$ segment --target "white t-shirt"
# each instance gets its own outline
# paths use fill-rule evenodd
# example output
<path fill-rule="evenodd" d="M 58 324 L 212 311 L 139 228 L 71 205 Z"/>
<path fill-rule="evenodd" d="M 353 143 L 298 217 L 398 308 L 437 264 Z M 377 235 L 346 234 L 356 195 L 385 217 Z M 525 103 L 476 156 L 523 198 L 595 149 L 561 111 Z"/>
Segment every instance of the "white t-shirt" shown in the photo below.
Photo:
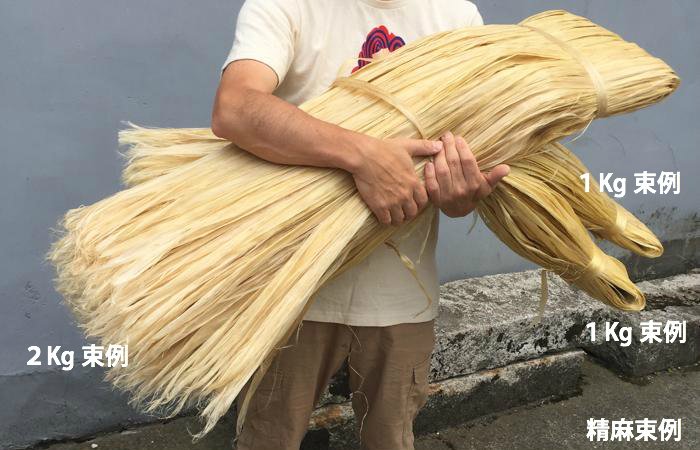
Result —
<path fill-rule="evenodd" d="M 357 58 L 370 58 L 378 51 L 391 51 L 411 41 L 429 34 L 461 27 L 482 25 L 483 21 L 475 5 L 467 0 L 247 0 L 239 12 L 233 45 L 222 69 L 234 60 L 251 59 L 267 64 L 277 75 L 279 83 L 273 94 L 296 105 L 324 92 L 338 75 L 347 75 L 367 63 Z M 426 221 L 414 230 L 409 237 L 399 242 L 399 249 L 415 263 L 417 274 L 433 301 L 428 309 L 426 297 L 415 279 L 393 250 L 382 244 L 362 262 L 321 287 L 314 296 L 315 301 L 303 319 L 360 326 L 381 326 L 429 321 L 437 316 L 439 283 L 436 269 L 435 250 L 437 239 L 438 215 L 430 225 Z M 422 257 L 416 261 L 429 226 L 430 230 Z"/>

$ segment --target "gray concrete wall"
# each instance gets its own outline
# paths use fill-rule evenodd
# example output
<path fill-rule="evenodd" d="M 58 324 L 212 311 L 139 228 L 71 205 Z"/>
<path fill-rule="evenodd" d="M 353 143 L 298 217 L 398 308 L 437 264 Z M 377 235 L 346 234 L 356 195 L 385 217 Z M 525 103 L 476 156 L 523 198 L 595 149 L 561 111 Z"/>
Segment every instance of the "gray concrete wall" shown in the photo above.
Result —
<path fill-rule="evenodd" d="M 66 209 L 96 201 L 118 190 L 121 161 L 117 153 L 116 132 L 124 119 L 151 126 L 207 126 L 220 65 L 230 46 L 240 0 L 198 2 L 155 0 L 143 2 L 0 0 L 0 200 L 0 447 L 45 439 L 70 437 L 145 419 L 124 406 L 124 400 L 101 385 L 96 370 L 52 371 L 44 367 L 27 367 L 28 346 L 60 345 L 78 351 L 84 342 L 51 284 L 52 271 L 41 259 L 51 241 L 48 231 Z M 662 104 L 631 115 L 597 122 L 572 146 L 594 173 L 607 170 L 628 178 L 628 194 L 621 202 L 648 222 L 673 251 L 658 266 L 639 265 L 638 275 L 675 271 L 697 263 L 698 205 L 698 141 L 700 42 L 700 3 L 693 0 L 656 1 L 648 0 L 564 0 L 558 1 L 476 0 L 487 23 L 511 23 L 544 9 L 561 8 L 582 14 L 630 39 L 670 63 L 684 80 L 678 92 Z M 481 223 L 467 236 L 470 219 L 454 220 L 442 217 L 439 254 L 442 281 L 475 275 L 513 271 L 532 267 L 501 244 Z M 682 171 L 680 196 L 638 195 L 631 194 L 632 173 L 642 171 Z"/>

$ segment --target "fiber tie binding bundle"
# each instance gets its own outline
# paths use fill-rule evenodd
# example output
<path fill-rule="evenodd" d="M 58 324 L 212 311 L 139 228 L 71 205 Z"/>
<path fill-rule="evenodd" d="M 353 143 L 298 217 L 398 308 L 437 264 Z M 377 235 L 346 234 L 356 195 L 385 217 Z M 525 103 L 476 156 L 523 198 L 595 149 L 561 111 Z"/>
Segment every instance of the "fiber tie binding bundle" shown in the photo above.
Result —
<path fill-rule="evenodd" d="M 594 279 L 602 274 L 604 271 L 607 256 L 601 251 L 595 252 L 588 264 L 574 277 L 566 277 L 562 275 L 562 278 L 566 279 L 569 283 L 584 279 Z M 540 274 L 540 298 L 537 315 L 533 323 L 538 324 L 541 322 L 546 304 L 548 300 L 548 269 L 541 269 Z"/>
<path fill-rule="evenodd" d="M 542 30 L 528 25 L 520 24 L 523 27 L 538 33 L 557 45 L 576 60 L 586 71 L 593 85 L 597 99 L 597 117 L 601 118 L 608 116 L 608 96 L 603 79 L 599 72 L 591 62 L 578 51 L 567 43 L 559 39 L 553 35 Z"/>
<path fill-rule="evenodd" d="M 389 104 L 405 116 L 414 126 L 423 139 L 427 139 L 427 134 L 424 127 L 421 124 L 416 114 L 415 114 L 392 94 L 384 89 L 367 81 L 355 78 L 345 77 L 337 77 L 330 87 L 336 86 L 353 89 L 377 98 Z"/>
<path fill-rule="evenodd" d="M 628 221 L 627 215 L 625 210 L 618 205 L 616 205 L 616 211 L 615 224 L 611 227 L 603 231 L 604 234 L 609 237 L 617 235 L 623 235 L 625 231 Z"/>
<path fill-rule="evenodd" d="M 550 34 L 538 28 L 527 25 L 520 24 L 520 26 L 538 33 L 561 48 L 580 64 L 585 70 L 593 86 L 596 95 L 597 109 L 597 117 L 601 118 L 608 116 L 608 97 L 604 82 L 599 72 L 587 58 L 586 58 L 578 51 L 565 42 Z M 541 321 L 548 298 L 548 283 L 547 270 L 542 268 L 540 283 L 540 298 L 537 315 L 534 323 L 538 325 Z M 578 278 L 595 276 L 601 273 L 601 268 L 603 261 L 599 253 L 596 253 Z M 627 223 L 627 219 L 618 206 L 615 225 L 607 231 L 609 235 L 618 234 L 623 234 Z"/>
<path fill-rule="evenodd" d="M 585 279 L 593 279 L 599 276 L 604 270 L 607 260 L 607 256 L 601 251 L 597 251 L 599 252 L 595 252 L 590 261 L 576 277 L 571 280 L 573 281 Z"/>

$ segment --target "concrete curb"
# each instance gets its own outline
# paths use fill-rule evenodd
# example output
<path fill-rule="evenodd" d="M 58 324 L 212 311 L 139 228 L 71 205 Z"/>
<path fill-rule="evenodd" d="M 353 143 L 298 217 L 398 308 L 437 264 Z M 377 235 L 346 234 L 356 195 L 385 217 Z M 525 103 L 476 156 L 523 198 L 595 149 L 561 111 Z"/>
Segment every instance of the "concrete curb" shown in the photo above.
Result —
<path fill-rule="evenodd" d="M 585 350 L 601 359 L 611 368 L 618 372 L 632 376 L 641 376 L 679 366 L 688 366 L 700 361 L 700 271 L 696 270 L 688 274 L 642 282 L 637 284 L 647 297 L 647 309 L 633 315 L 615 310 L 610 311 L 610 322 L 619 322 L 618 327 L 631 327 L 633 338 L 629 346 L 622 346 L 614 342 L 605 342 L 600 345 L 585 345 Z M 663 329 L 669 321 L 685 322 L 685 342 L 641 342 L 643 324 L 653 321 Z M 662 333 L 661 338 L 666 339 Z"/>

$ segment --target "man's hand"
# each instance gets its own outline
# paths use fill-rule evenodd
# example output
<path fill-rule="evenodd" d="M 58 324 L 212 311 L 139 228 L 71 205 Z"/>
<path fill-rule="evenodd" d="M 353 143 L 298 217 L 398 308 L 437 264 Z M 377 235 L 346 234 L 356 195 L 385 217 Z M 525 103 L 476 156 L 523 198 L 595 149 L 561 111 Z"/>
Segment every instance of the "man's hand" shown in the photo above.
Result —
<path fill-rule="evenodd" d="M 363 154 L 361 162 L 352 174 L 358 190 L 362 198 L 381 224 L 399 225 L 411 220 L 424 208 L 428 201 L 428 195 L 424 185 L 415 172 L 412 156 L 430 156 L 440 153 L 443 147 L 442 142 L 416 139 L 371 140 L 373 144 L 360 150 Z"/>
<path fill-rule="evenodd" d="M 478 201 L 488 196 L 499 181 L 509 173 L 510 169 L 507 165 L 497 165 L 490 173 L 483 173 L 479 170 L 476 160 L 467 143 L 462 137 L 455 137 L 452 133 L 448 132 L 441 138 L 444 145 L 444 150 L 435 156 L 433 162 L 427 163 L 424 170 L 425 178 L 425 185 L 431 202 L 437 206 L 449 217 L 460 217 L 465 216 L 475 209 Z"/>

